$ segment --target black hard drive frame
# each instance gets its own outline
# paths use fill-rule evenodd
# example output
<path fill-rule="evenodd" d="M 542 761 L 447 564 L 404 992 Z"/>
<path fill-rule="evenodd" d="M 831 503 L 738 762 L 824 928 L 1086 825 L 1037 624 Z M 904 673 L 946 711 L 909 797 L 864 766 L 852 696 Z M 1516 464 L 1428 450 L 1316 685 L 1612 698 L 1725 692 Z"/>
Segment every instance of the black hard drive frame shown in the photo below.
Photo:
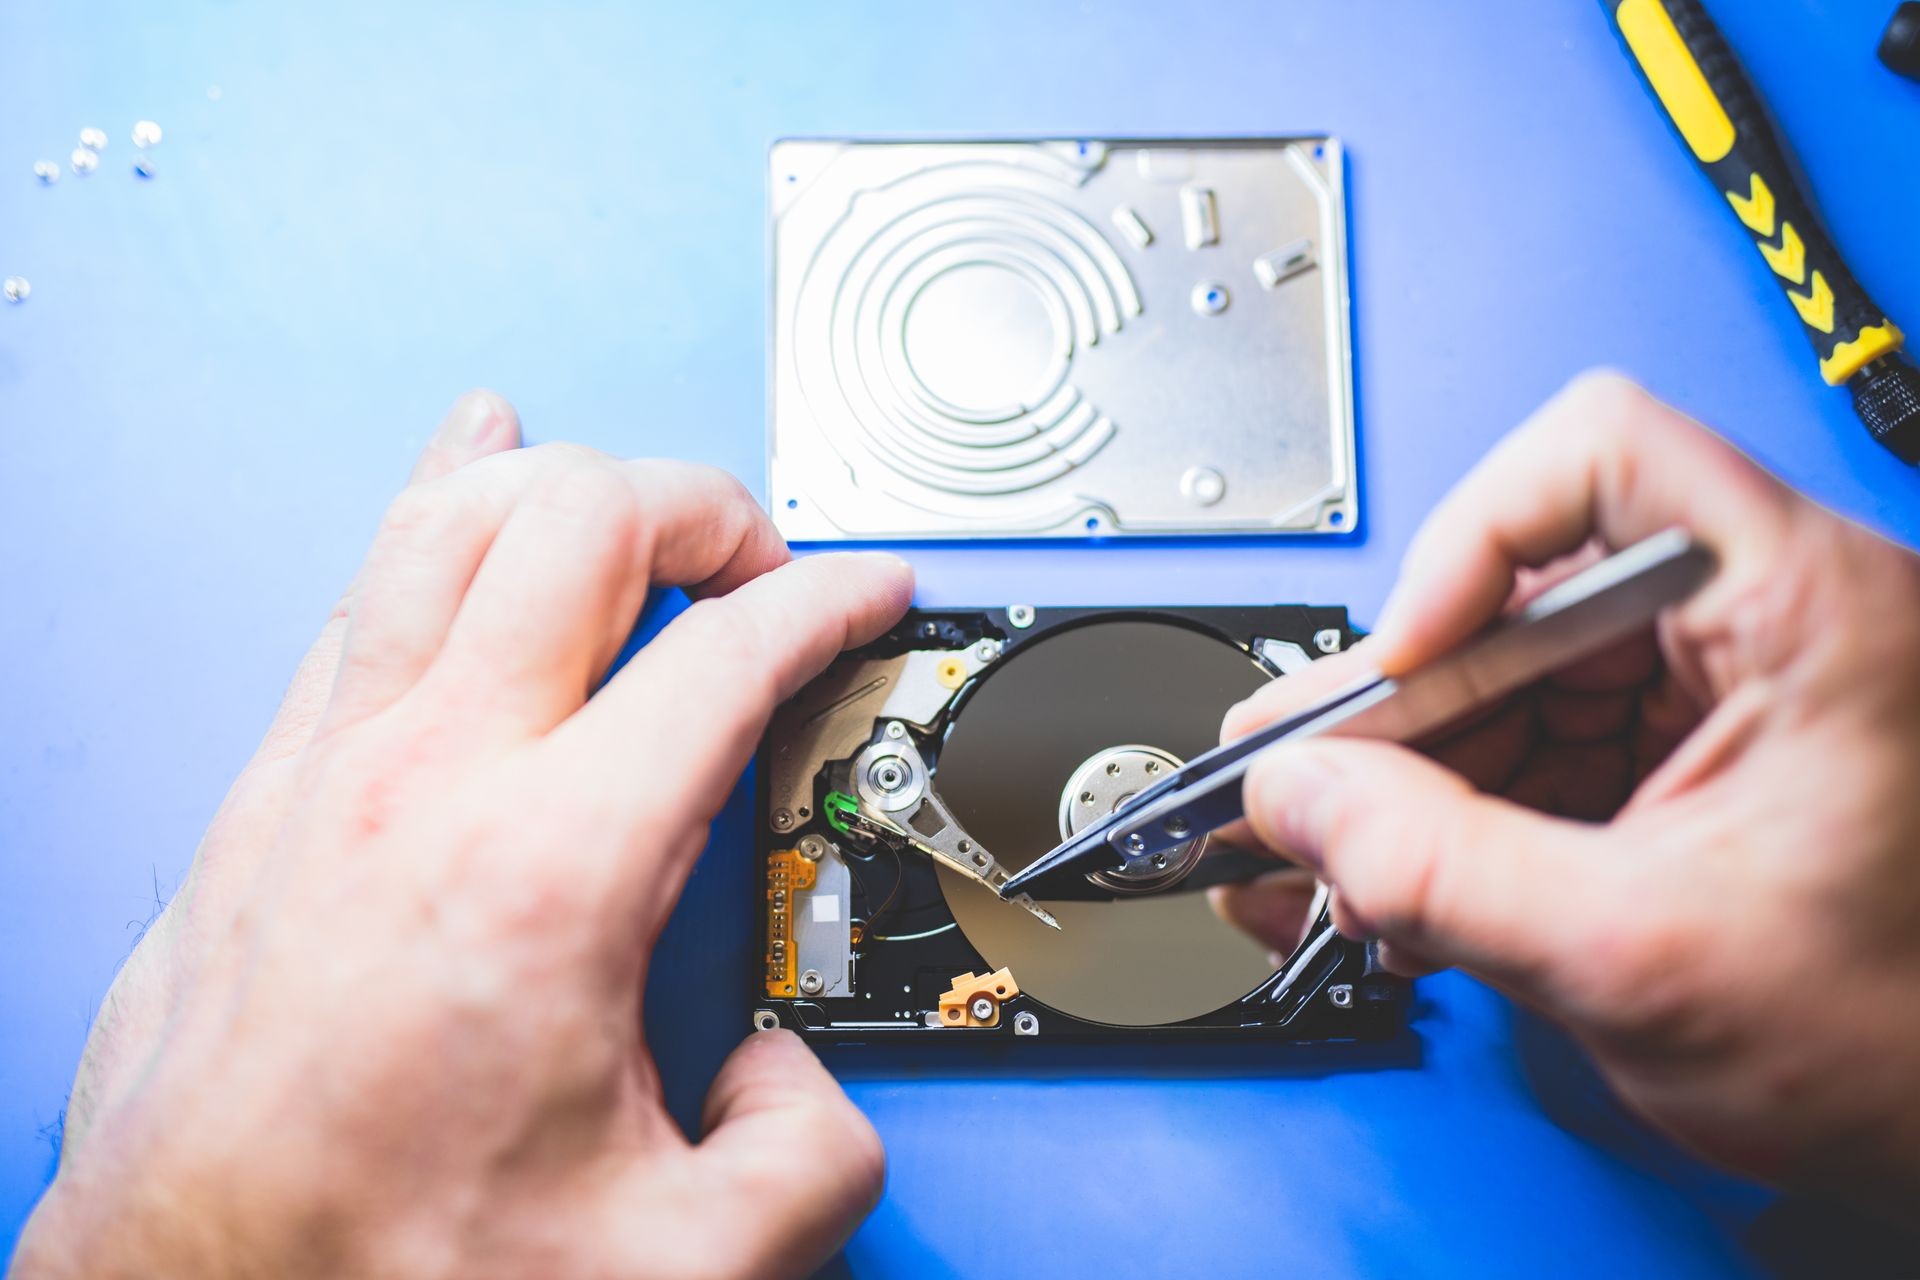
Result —
<path fill-rule="evenodd" d="M 751 1010 L 754 1028 L 788 1027 L 814 1042 L 833 1044 L 1034 1040 L 1269 1042 L 1379 1041 L 1396 1035 L 1406 1025 L 1411 984 L 1379 967 L 1375 945 L 1339 936 L 1323 908 L 1287 964 L 1247 995 L 1213 1012 L 1178 1023 L 1120 1027 L 1073 1017 L 1022 993 L 1006 998 L 991 1025 L 945 1026 L 932 1014 L 957 975 L 994 970 L 957 928 L 939 928 L 941 895 L 932 861 L 913 850 L 854 849 L 824 814 L 829 787 L 816 776 L 811 805 L 797 807 L 803 817 L 773 809 L 774 758 L 787 748 L 777 715 L 755 761 L 756 945 L 766 962 L 776 930 L 789 927 L 775 912 L 793 912 L 796 899 L 770 877 L 808 837 L 831 841 L 851 873 L 847 915 L 856 922 L 882 899 L 919 902 L 924 916 L 881 941 L 861 939 L 850 948 L 848 995 L 770 994 L 779 981 L 770 963 L 756 964 Z M 912 610 L 888 633 L 845 659 L 892 658 L 915 650 L 942 649 L 963 652 L 985 640 L 1001 646 L 1000 663 L 1039 639 L 1091 623 L 1133 619 L 1178 625 L 1232 644 L 1273 675 L 1344 648 L 1359 637 L 1339 606 L 1271 605 L 1267 606 L 1003 608 Z M 953 696 L 927 749 L 937 791 L 938 743 L 987 674 L 967 680 Z"/>

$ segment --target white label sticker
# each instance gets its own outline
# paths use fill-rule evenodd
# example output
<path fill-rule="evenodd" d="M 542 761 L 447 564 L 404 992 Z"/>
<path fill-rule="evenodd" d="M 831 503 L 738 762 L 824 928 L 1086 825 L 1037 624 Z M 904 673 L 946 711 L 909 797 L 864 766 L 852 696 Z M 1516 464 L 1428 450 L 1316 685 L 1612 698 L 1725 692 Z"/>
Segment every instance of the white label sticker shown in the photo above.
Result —
<path fill-rule="evenodd" d="M 815 895 L 811 897 L 812 903 L 812 921 L 817 924 L 830 924 L 838 922 L 840 918 L 840 899 L 835 895 Z"/>

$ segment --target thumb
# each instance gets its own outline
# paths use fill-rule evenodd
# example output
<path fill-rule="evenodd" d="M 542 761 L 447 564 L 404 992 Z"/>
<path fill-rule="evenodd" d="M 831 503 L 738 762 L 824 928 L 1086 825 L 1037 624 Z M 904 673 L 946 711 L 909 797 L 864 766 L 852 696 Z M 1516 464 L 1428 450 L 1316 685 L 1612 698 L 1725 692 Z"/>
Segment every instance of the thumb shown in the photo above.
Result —
<path fill-rule="evenodd" d="M 1244 799 L 1249 821 L 1263 842 L 1316 870 L 1337 889 L 1342 925 L 1433 962 L 1467 968 L 1520 994 L 1537 994 L 1550 982 L 1571 936 L 1578 936 L 1571 913 L 1592 911 L 1608 864 L 1596 829 L 1549 817 L 1475 791 L 1464 779 L 1406 748 L 1382 742 L 1326 739 L 1279 745 L 1256 758 L 1247 774 Z"/>
<path fill-rule="evenodd" d="M 755 1031 L 725 1060 L 709 1092 L 703 1119 L 704 1137 L 693 1158 L 707 1166 L 705 1182 L 737 1198 L 736 1212 L 716 1215 L 729 1225 L 728 1254 L 742 1263 L 741 1275 L 809 1275 L 835 1252 L 877 1203 L 884 1183 L 885 1155 L 876 1131 L 806 1045 L 790 1031 Z"/>

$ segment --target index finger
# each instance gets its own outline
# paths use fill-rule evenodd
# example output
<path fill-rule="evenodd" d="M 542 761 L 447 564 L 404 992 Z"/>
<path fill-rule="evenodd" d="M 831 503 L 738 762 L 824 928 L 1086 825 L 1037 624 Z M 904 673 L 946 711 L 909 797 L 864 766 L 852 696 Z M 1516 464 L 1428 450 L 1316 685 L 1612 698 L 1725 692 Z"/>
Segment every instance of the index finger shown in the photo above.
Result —
<path fill-rule="evenodd" d="M 1683 526 L 1717 553 L 1722 577 L 1742 578 L 1774 563 L 1786 535 L 1791 492 L 1723 440 L 1617 374 L 1583 374 L 1494 449 L 1438 506 L 1414 539 L 1404 562 L 1402 576 L 1374 634 L 1374 659 L 1388 675 L 1404 674 L 1445 653 L 1494 619 L 1513 592 L 1518 568 L 1543 564 L 1578 549 L 1592 537 L 1616 550 L 1671 526 Z"/>

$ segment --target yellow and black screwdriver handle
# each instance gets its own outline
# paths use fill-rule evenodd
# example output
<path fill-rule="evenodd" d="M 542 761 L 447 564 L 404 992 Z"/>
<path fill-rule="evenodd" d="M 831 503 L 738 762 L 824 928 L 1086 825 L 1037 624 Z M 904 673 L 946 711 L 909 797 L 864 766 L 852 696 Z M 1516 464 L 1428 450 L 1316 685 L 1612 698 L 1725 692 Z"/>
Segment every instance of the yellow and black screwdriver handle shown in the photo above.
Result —
<path fill-rule="evenodd" d="M 1626 48 L 1687 148 L 1749 234 L 1805 328 L 1828 385 L 1849 387 L 1858 414 L 1876 440 L 1909 463 L 1920 463 L 1920 371 L 1901 354 L 1903 335 L 1854 278 L 1813 213 L 1761 101 L 1720 32 L 1698 0 L 1601 0 Z"/>

